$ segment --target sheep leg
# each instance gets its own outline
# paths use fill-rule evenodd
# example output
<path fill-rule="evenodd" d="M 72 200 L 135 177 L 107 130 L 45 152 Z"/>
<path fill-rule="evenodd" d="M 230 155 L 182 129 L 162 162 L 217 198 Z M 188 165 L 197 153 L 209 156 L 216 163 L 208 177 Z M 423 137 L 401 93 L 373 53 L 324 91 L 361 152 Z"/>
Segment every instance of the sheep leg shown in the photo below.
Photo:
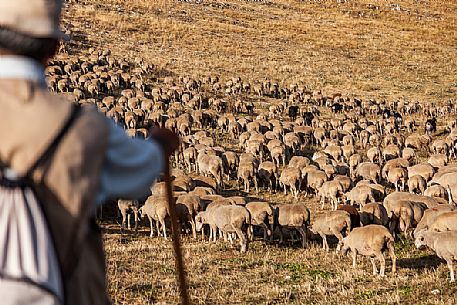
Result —
<path fill-rule="evenodd" d="M 377 275 L 378 271 L 376 265 L 375 259 L 374 257 L 370 257 L 370 260 L 372 264 L 373 275 Z"/>
<path fill-rule="evenodd" d="M 283 242 L 283 229 L 281 226 L 279 229 L 280 239 L 279 244 L 282 244 Z"/>
<path fill-rule="evenodd" d="M 248 242 L 246 236 L 242 231 L 241 229 L 237 229 L 235 230 L 237 235 L 240 239 L 241 253 L 245 253 L 247 250 Z"/>
<path fill-rule="evenodd" d="M 129 214 L 127 214 L 127 229 L 130 230 L 131 228 L 131 215 Z"/>
<path fill-rule="evenodd" d="M 387 244 L 388 252 L 392 262 L 392 273 L 396 273 L 396 258 L 394 246 L 394 242 L 393 241 L 389 241 Z"/>
<path fill-rule="evenodd" d="M 138 214 L 138 210 L 134 210 L 134 222 L 135 224 L 134 229 L 136 233 L 138 230 L 138 221 L 139 219 Z"/>
<path fill-rule="evenodd" d="M 338 244 L 336 248 L 336 252 L 338 253 L 342 246 L 343 238 L 343 236 L 340 231 L 335 231 L 331 232 L 338 238 Z"/>
<path fill-rule="evenodd" d="M 302 248 L 306 248 L 307 244 L 307 235 L 305 230 L 307 229 L 305 227 L 301 227 L 297 229 L 301 235 L 302 237 Z"/>
<path fill-rule="evenodd" d="M 192 231 L 192 235 L 195 240 L 197 238 L 196 225 L 194 220 L 192 219 L 190 220 Z"/>
<path fill-rule="evenodd" d="M 150 223 L 150 237 L 153 237 L 154 236 L 153 229 L 153 221 L 152 216 L 151 218 L 148 214 L 148 219 Z"/>
<path fill-rule="evenodd" d="M 352 251 L 351 250 L 352 254 L 353 263 L 352 267 L 354 268 L 356 267 L 357 251 L 356 249 L 351 249 Z"/>
<path fill-rule="evenodd" d="M 450 271 L 450 278 L 451 276 L 450 282 L 454 282 L 455 280 L 454 271 L 453 266 L 452 259 L 446 259 L 448 267 Z"/>
<path fill-rule="evenodd" d="M 264 237 L 264 241 L 267 241 L 267 237 L 271 235 L 271 231 L 269 230 L 267 225 L 264 223 L 262 223 L 261 226 L 263 229 Z"/>
<path fill-rule="evenodd" d="M 327 251 L 329 250 L 329 247 L 327 241 L 326 236 L 327 235 L 323 234 L 320 233 L 321 238 L 322 236 L 323 242 L 323 249 Z"/>
<path fill-rule="evenodd" d="M 123 212 L 121 212 L 122 216 L 121 231 L 124 229 L 125 229 L 127 214 Z"/>
<path fill-rule="evenodd" d="M 378 255 L 378 258 L 380 262 L 380 276 L 385 276 L 385 259 L 383 254 L 382 253 Z"/>
<path fill-rule="evenodd" d="M 167 238 L 166 229 L 165 220 L 161 220 L 161 223 L 162 227 L 165 240 L 169 239 Z"/>
<path fill-rule="evenodd" d="M 155 222 L 156 222 L 156 227 L 158 236 L 162 236 L 160 229 L 160 223 L 157 219 Z"/>

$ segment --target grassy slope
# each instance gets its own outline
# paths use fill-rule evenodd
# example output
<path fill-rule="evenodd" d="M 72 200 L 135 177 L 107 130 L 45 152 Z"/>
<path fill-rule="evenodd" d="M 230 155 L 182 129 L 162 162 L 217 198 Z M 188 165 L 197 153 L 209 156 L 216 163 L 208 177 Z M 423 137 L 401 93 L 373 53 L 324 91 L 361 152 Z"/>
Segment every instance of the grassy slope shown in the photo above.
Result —
<path fill-rule="evenodd" d="M 119 0 L 86 0 L 70 6 L 66 15 L 77 38 L 85 37 L 87 45 L 110 49 L 119 55 L 127 55 L 132 58 L 141 56 L 165 70 L 180 74 L 197 75 L 217 74 L 223 77 L 239 76 L 252 80 L 274 79 L 286 83 L 299 79 L 304 81 L 313 88 L 322 88 L 331 93 L 338 91 L 359 96 L 392 97 L 405 96 L 412 99 L 428 100 L 441 100 L 454 97 L 457 89 L 457 80 L 455 76 L 457 35 L 457 4 L 452 1 L 391 1 L 367 0 L 330 1 L 268 0 L 256 2 L 239 0 L 203 0 L 201 4 L 161 0 L 148 1 L 142 0 L 123 1 Z M 399 4 L 399 9 L 395 9 L 394 3 Z"/>
<path fill-rule="evenodd" d="M 191 4 L 174 1 L 114 0 L 86 0 L 68 7 L 65 20 L 70 23 L 75 39 L 70 45 L 72 53 L 84 52 L 89 47 L 112 50 L 114 54 L 132 59 L 139 56 L 156 65 L 163 74 L 207 75 L 213 72 L 225 79 L 236 75 L 252 81 L 270 79 L 286 83 L 301 79 L 312 88 L 325 88 L 329 94 L 337 91 L 358 96 L 384 96 L 390 98 L 401 96 L 428 101 L 454 98 L 457 80 L 454 74 L 456 35 L 455 5 L 444 1 L 397 1 L 404 10 L 391 10 L 388 5 L 395 2 L 371 0 L 379 9 L 369 8 L 370 1 L 297 1 L 279 0 L 256 3 L 239 0 L 223 1 L 203 0 L 201 4 Z M 333 253 L 326 254 L 314 244 L 310 250 L 297 249 L 295 244 L 282 247 L 254 242 L 246 256 L 240 255 L 222 242 L 215 244 L 202 243 L 186 238 L 184 243 L 189 273 L 192 301 L 197 304 L 362 304 L 456 304 L 455 286 L 448 283 L 448 268 L 428 252 L 418 252 L 411 243 L 401 241 L 396 244 L 399 268 L 399 276 L 392 277 L 388 271 L 386 278 L 371 278 L 371 264 L 365 258 L 356 270 L 352 270 L 350 258 L 339 258 Z M 150 240 L 144 231 L 138 236 L 121 236 L 112 221 L 104 224 L 109 276 L 109 290 L 116 304 L 177 304 L 178 294 L 174 283 L 172 250 L 169 242 L 156 238 Z M 292 198 L 279 195 L 261 194 L 261 198 L 270 199 L 273 203 L 289 202 Z M 313 212 L 317 210 L 317 202 L 307 202 Z M 430 293 L 438 288 L 439 294 Z"/>

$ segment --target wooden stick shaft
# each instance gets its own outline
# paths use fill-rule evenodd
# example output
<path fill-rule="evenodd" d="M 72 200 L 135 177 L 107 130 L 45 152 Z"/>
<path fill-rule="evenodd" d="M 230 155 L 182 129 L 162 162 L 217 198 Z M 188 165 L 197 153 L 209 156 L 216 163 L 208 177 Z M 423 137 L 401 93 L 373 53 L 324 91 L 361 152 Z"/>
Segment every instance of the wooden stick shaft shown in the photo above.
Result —
<path fill-rule="evenodd" d="M 175 263 L 180 293 L 181 303 L 183 305 L 190 305 L 189 298 L 187 290 L 187 286 L 184 263 L 183 258 L 181 245 L 180 240 L 180 231 L 177 218 L 174 199 L 173 198 L 171 183 L 170 166 L 169 161 L 167 158 L 164 173 L 164 180 L 166 187 L 166 192 L 169 211 L 170 216 L 172 225 L 172 232 L 173 246 L 175 257 Z"/>

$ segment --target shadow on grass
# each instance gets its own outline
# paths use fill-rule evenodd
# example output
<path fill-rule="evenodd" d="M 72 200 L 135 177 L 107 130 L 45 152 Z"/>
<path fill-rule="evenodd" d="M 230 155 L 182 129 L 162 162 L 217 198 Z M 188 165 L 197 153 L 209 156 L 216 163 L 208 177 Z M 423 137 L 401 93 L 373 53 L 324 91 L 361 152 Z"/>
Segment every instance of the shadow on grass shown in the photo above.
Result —
<path fill-rule="evenodd" d="M 416 258 L 402 258 L 397 260 L 397 266 L 401 268 L 416 269 L 433 269 L 437 267 L 443 263 L 443 261 L 436 256 L 434 255 L 429 255 L 425 256 Z"/>

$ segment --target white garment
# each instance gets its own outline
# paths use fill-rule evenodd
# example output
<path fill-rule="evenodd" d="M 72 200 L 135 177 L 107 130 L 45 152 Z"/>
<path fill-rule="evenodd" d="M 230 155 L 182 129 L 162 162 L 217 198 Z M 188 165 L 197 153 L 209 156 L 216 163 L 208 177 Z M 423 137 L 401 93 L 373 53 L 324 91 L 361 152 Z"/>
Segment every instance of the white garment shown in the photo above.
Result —
<path fill-rule="evenodd" d="M 60 305 L 59 301 L 54 296 L 39 288 L 31 284 L 24 282 L 18 282 L 14 281 L 4 280 L 0 278 L 0 288 L 1 304 L 4 305 Z"/>

